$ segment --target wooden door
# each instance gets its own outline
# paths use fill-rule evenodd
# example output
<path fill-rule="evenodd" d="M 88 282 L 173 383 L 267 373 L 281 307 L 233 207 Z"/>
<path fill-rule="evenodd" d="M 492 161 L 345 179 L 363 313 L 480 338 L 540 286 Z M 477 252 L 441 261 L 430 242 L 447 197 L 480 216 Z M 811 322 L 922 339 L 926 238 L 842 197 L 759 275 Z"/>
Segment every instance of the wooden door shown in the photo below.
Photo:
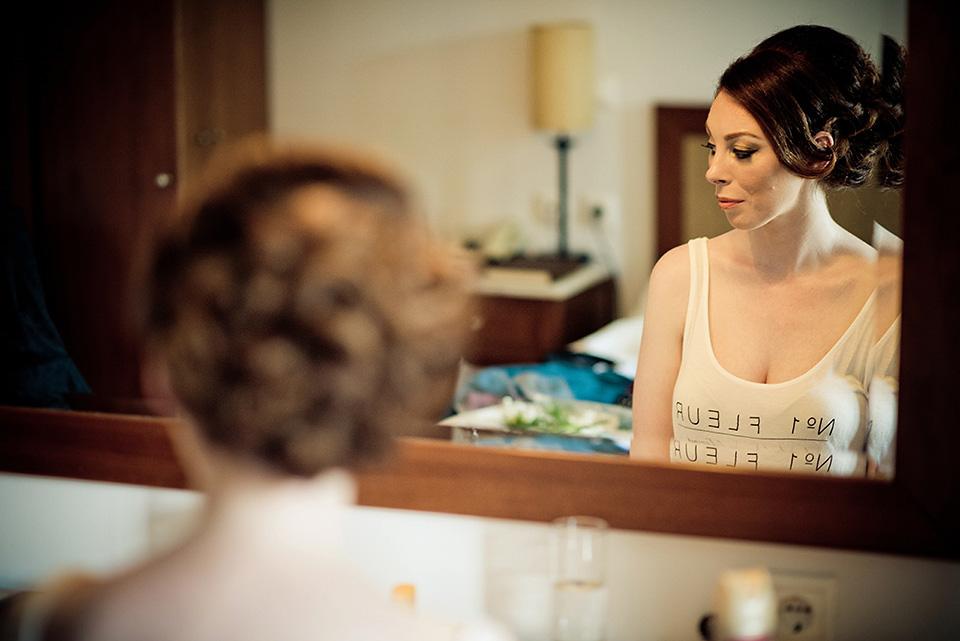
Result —
<path fill-rule="evenodd" d="M 96 396 L 107 400 L 139 397 L 139 363 L 128 315 L 128 280 L 139 243 L 148 224 L 170 209 L 174 201 L 173 177 L 176 171 L 176 130 L 173 19 L 172 0 L 138 2 L 105 0 L 56 6 L 30 16 L 27 39 L 32 161 L 36 169 L 33 228 L 50 311 L 72 358 Z"/>
<path fill-rule="evenodd" d="M 266 128 L 263 0 L 221 0 L 198 2 L 175 0 L 94 0 L 27 10 L 20 22 L 23 36 L 16 41 L 26 69 L 16 77 L 25 79 L 15 102 L 25 107 L 29 143 L 15 161 L 30 165 L 27 209 L 50 310 L 68 351 L 94 393 L 93 409 L 141 411 L 140 365 L 130 312 L 131 276 L 143 254 L 142 244 L 157 221 L 172 211 L 181 179 L 200 165 L 214 143 Z M 208 132 L 221 132 L 212 140 Z"/>

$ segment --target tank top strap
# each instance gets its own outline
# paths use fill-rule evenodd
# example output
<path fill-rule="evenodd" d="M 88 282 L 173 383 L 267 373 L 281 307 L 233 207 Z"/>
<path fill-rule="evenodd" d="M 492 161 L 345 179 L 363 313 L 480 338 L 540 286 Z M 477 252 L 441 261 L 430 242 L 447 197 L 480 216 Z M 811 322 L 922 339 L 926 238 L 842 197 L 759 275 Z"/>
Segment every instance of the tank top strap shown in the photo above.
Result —
<path fill-rule="evenodd" d="M 707 313 L 709 281 L 709 263 L 706 237 L 699 237 L 688 241 L 690 268 L 690 287 L 683 339 L 683 347 L 684 353 L 689 353 L 690 342 L 694 340 L 697 325 L 705 321 Z"/>

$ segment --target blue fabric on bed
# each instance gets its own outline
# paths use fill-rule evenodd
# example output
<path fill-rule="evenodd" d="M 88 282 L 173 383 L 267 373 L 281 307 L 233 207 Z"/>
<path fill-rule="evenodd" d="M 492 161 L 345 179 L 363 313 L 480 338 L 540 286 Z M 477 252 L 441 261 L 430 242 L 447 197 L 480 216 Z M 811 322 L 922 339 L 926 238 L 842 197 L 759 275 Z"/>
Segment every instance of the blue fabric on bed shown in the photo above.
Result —
<path fill-rule="evenodd" d="M 554 357 L 545 363 L 512 365 L 486 368 L 486 370 L 501 370 L 512 379 L 519 374 L 527 372 L 534 372 L 544 377 L 558 377 L 566 381 L 575 399 L 612 404 L 629 404 L 629 393 L 632 387 L 632 380 L 615 372 L 607 361 L 583 355 L 566 355 Z M 475 376 L 484 376 L 485 370 L 480 370 Z"/>

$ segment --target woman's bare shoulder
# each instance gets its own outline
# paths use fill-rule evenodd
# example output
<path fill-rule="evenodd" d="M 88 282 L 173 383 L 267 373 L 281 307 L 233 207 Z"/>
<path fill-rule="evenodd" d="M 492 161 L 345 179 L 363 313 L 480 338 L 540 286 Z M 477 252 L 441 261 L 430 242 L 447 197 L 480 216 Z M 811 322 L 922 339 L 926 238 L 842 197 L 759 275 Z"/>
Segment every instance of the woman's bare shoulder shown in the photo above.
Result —
<path fill-rule="evenodd" d="M 732 230 L 708 239 L 707 244 L 711 267 L 722 264 L 730 266 L 742 264 L 744 256 L 748 253 L 745 249 L 745 245 L 748 241 L 742 231 Z"/>
<path fill-rule="evenodd" d="M 860 238 L 852 233 L 847 232 L 846 242 L 844 246 L 849 252 L 856 255 L 862 259 L 868 261 L 875 261 L 879 253 L 878 249 L 869 242 Z"/>
<path fill-rule="evenodd" d="M 655 318 L 670 318 L 677 314 L 682 315 L 686 307 L 690 284 L 690 248 L 686 245 L 681 245 L 670 250 L 660 257 L 654 266 L 650 276 L 648 287 L 646 315 L 648 321 L 651 315 Z M 669 315 L 664 315 L 667 309 L 672 311 Z M 678 320 L 682 325 L 682 317 Z"/>
<path fill-rule="evenodd" d="M 690 249 L 688 244 L 683 244 L 670 249 L 659 258 L 654 266 L 650 279 L 652 288 L 656 280 L 658 284 L 671 285 L 676 285 L 689 281 L 690 269 Z"/>
<path fill-rule="evenodd" d="M 847 231 L 836 247 L 833 254 L 833 259 L 830 264 L 832 274 L 841 281 L 849 284 L 858 283 L 862 287 L 872 290 L 876 283 L 880 252 L 869 243 Z"/>

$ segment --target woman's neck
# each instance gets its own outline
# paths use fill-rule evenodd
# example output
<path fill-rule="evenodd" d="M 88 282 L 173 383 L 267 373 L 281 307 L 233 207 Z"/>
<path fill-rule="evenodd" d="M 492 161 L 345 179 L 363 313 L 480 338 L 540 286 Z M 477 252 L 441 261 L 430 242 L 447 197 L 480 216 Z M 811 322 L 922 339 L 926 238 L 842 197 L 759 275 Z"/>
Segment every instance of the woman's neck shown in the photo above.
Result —
<path fill-rule="evenodd" d="M 744 232 L 744 238 L 753 267 L 766 280 L 781 280 L 819 270 L 833 258 L 839 244 L 846 233 L 831 217 L 822 188 L 811 186 L 812 192 L 798 204 L 794 210 L 778 217 L 759 228 Z"/>
<path fill-rule="evenodd" d="M 205 514 L 199 531 L 212 534 L 224 544 L 231 540 L 248 549 L 259 544 L 273 549 L 280 543 L 286 551 L 316 551 L 340 547 L 345 508 L 355 502 L 356 488 L 352 477 L 344 470 L 329 470 L 310 478 L 292 477 L 234 464 L 219 470 L 218 481 L 208 492 Z"/>

